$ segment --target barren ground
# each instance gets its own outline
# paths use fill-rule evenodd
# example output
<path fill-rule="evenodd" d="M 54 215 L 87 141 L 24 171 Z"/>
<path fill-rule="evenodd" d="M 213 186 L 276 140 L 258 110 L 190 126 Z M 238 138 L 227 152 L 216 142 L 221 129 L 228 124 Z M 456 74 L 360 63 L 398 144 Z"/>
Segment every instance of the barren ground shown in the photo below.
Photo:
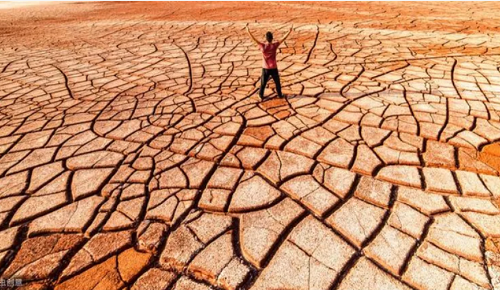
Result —
<path fill-rule="evenodd" d="M 365 290 L 459 290 L 500 289 L 500 132 L 500 3 L 276 3 L 76 3 L 0 4 L 0 274 L 3 279 L 22 279 L 23 289 L 89 290 L 140 289 Z M 270 29 L 278 39 L 294 23 L 292 36 L 280 47 L 278 58 L 285 99 L 277 99 L 272 81 L 262 102 L 257 97 L 262 56 L 243 30 L 247 22 L 258 37 Z"/>

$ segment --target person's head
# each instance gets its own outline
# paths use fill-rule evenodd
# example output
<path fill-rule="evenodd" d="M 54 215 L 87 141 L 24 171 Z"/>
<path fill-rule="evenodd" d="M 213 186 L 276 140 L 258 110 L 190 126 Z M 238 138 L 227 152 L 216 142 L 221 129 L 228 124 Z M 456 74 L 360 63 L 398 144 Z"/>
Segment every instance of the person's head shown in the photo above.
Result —
<path fill-rule="evenodd" d="M 267 41 L 270 43 L 272 42 L 273 38 L 273 34 L 269 31 L 268 31 L 265 36 Z"/>

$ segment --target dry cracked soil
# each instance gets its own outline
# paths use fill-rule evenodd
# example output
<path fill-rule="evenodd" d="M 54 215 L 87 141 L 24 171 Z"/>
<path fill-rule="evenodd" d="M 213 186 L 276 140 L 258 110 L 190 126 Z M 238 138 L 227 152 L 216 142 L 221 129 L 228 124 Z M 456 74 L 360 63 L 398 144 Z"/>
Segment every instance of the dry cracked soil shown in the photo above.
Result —
<path fill-rule="evenodd" d="M 139 289 L 298 290 L 461 290 L 500 289 L 500 48 L 499 3 L 302 3 L 298 2 L 232 3 L 97 3 L 74 2 L 8 6 L 4 2 L 0 10 L 0 276 L 4 279 L 23 279 L 19 289 L 90 290 Z M 268 29 L 280 38 L 293 23 L 293 33 L 279 48 L 278 61 L 285 98 L 277 98 L 272 81 L 263 100 L 258 100 L 261 54 L 245 33 L 247 23 L 260 39 Z"/>

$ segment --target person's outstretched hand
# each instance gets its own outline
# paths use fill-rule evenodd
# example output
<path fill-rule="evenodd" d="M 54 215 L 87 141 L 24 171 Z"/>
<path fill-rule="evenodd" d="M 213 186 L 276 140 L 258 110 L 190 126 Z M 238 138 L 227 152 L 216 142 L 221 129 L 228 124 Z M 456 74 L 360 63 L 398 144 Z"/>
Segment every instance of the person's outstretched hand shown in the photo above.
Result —
<path fill-rule="evenodd" d="M 279 43 L 283 43 L 288 37 L 291 33 L 293 29 L 293 23 L 289 30 L 283 37 L 279 42 Z"/>

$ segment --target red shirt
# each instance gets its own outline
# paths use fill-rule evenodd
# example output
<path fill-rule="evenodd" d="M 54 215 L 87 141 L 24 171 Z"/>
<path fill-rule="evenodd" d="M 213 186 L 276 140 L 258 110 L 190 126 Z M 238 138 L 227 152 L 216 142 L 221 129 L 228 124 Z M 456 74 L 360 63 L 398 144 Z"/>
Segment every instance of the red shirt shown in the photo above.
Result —
<path fill-rule="evenodd" d="M 272 43 L 260 43 L 258 49 L 262 51 L 263 59 L 262 67 L 266 69 L 273 69 L 277 68 L 276 56 L 276 52 L 280 44 L 279 42 L 276 42 Z"/>

